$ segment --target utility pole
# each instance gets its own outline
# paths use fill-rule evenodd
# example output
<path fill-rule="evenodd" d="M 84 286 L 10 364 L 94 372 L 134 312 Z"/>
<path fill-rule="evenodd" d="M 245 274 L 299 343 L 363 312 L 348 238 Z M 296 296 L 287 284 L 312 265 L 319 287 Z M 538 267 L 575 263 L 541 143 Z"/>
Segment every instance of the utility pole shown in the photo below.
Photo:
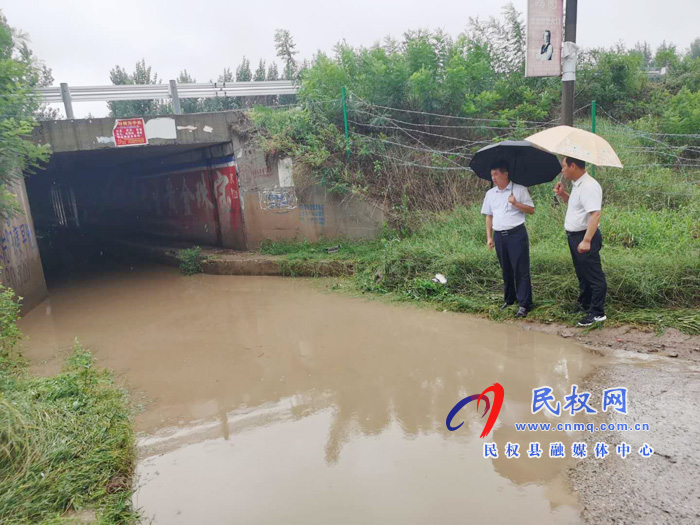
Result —
<path fill-rule="evenodd" d="M 562 107 L 561 122 L 564 125 L 573 126 L 574 95 L 575 93 L 575 80 L 562 81 L 562 98 L 561 109 Z M 566 0 L 565 22 L 564 33 L 564 42 L 576 42 L 577 8 L 577 0 Z"/>

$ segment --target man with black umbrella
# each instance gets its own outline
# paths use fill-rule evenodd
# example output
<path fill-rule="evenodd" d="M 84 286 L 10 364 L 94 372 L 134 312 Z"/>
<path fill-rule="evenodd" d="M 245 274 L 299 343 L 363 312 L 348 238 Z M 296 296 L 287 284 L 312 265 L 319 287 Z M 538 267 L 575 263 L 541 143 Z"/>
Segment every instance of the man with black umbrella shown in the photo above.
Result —
<path fill-rule="evenodd" d="M 501 266 L 504 284 L 504 302 L 500 309 L 504 309 L 518 301 L 519 307 L 515 317 L 524 318 L 533 305 L 530 271 L 529 248 L 529 240 L 525 224 L 525 216 L 535 213 L 534 204 L 527 188 L 510 180 L 508 161 L 500 160 L 491 165 L 491 176 L 494 186 L 486 193 L 481 212 L 486 218 L 487 243 L 490 249 L 495 249 Z"/>

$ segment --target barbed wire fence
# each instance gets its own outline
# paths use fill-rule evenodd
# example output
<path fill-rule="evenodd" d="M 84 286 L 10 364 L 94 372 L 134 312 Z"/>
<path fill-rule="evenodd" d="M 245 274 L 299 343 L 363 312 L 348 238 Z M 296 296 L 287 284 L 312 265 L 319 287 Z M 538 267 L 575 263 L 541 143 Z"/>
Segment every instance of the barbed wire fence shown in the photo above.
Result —
<path fill-rule="evenodd" d="M 560 119 L 546 121 L 512 120 L 501 118 L 470 117 L 391 107 L 369 102 L 351 92 L 348 115 L 350 140 L 370 146 L 371 154 L 383 162 L 428 173 L 474 175 L 467 166 L 473 155 L 480 147 L 508 138 L 520 138 L 556 124 Z M 614 129 L 605 129 L 618 154 L 627 161 L 623 169 L 598 169 L 597 176 L 606 189 L 617 193 L 626 192 L 632 197 L 662 197 L 672 206 L 671 197 L 681 197 L 686 202 L 700 198 L 700 134 L 655 133 L 637 129 L 614 118 L 608 111 L 598 106 L 604 117 L 600 122 L 605 126 L 605 120 L 614 125 Z M 576 110 L 575 117 L 585 121 L 591 103 Z"/>

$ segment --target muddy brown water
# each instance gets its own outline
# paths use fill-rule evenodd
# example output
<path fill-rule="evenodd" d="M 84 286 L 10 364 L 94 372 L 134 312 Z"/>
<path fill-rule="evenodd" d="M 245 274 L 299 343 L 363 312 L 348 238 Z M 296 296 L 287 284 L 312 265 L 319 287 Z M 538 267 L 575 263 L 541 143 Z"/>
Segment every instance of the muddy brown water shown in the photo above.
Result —
<path fill-rule="evenodd" d="M 37 373 L 55 372 L 76 337 L 93 352 L 100 365 L 112 369 L 131 391 L 134 401 L 146 406 L 134 419 L 140 437 L 135 504 L 156 523 L 579 523 L 580 506 L 565 477 L 571 460 L 526 458 L 529 441 L 562 441 L 568 447 L 574 437 L 562 432 L 553 437 L 515 431 L 514 422 L 569 420 L 529 414 L 533 387 L 552 386 L 559 398 L 604 361 L 573 342 L 463 315 L 380 302 L 324 291 L 317 281 L 269 277 L 199 276 L 184 278 L 170 268 L 145 267 L 84 276 L 53 285 L 49 300 L 30 312 L 20 323 L 29 338 L 24 350 Z M 464 396 L 480 393 L 496 381 L 505 387 L 505 400 L 494 430 L 486 439 L 479 439 L 484 423 L 471 403 L 459 413 L 465 424 L 455 432 L 446 430 L 446 414 Z M 503 450 L 507 442 L 520 443 L 521 459 L 507 459 Z M 499 459 L 483 459 L 483 442 L 497 442 Z"/>

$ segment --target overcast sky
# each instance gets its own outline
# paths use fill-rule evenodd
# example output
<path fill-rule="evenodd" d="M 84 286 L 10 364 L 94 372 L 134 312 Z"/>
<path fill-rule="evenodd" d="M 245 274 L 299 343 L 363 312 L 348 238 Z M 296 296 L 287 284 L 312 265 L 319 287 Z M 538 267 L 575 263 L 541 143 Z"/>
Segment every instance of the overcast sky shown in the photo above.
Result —
<path fill-rule="evenodd" d="M 260 57 L 268 61 L 275 58 L 273 38 L 276 28 L 291 30 L 302 59 L 309 58 L 318 50 L 331 52 L 334 44 L 343 39 L 353 46 L 368 46 L 388 35 L 399 37 L 408 29 L 442 28 L 454 36 L 464 30 L 470 17 L 498 16 L 505 0 L 355 0 L 351 2 L 335 2 L 316 0 L 262 0 L 244 1 L 208 0 L 191 1 L 177 0 L 0 0 L 0 5 L 10 25 L 29 34 L 32 49 L 53 71 L 56 83 L 63 82 L 74 85 L 109 85 L 109 71 L 117 63 L 132 72 L 135 62 L 143 58 L 164 81 L 175 77 L 185 68 L 200 82 L 215 79 L 225 67 L 235 68 L 246 54 L 254 70 Z M 609 46 L 621 41 L 629 45 L 645 40 L 655 47 L 665 40 L 685 50 L 699 34 L 700 0 L 583 0 L 578 3 L 578 43 L 586 47 Z M 77 103 L 74 108 L 77 118 L 90 112 L 95 116 L 107 115 L 106 103 Z M 515 7 L 525 13 L 527 0 L 512 0 Z"/>

